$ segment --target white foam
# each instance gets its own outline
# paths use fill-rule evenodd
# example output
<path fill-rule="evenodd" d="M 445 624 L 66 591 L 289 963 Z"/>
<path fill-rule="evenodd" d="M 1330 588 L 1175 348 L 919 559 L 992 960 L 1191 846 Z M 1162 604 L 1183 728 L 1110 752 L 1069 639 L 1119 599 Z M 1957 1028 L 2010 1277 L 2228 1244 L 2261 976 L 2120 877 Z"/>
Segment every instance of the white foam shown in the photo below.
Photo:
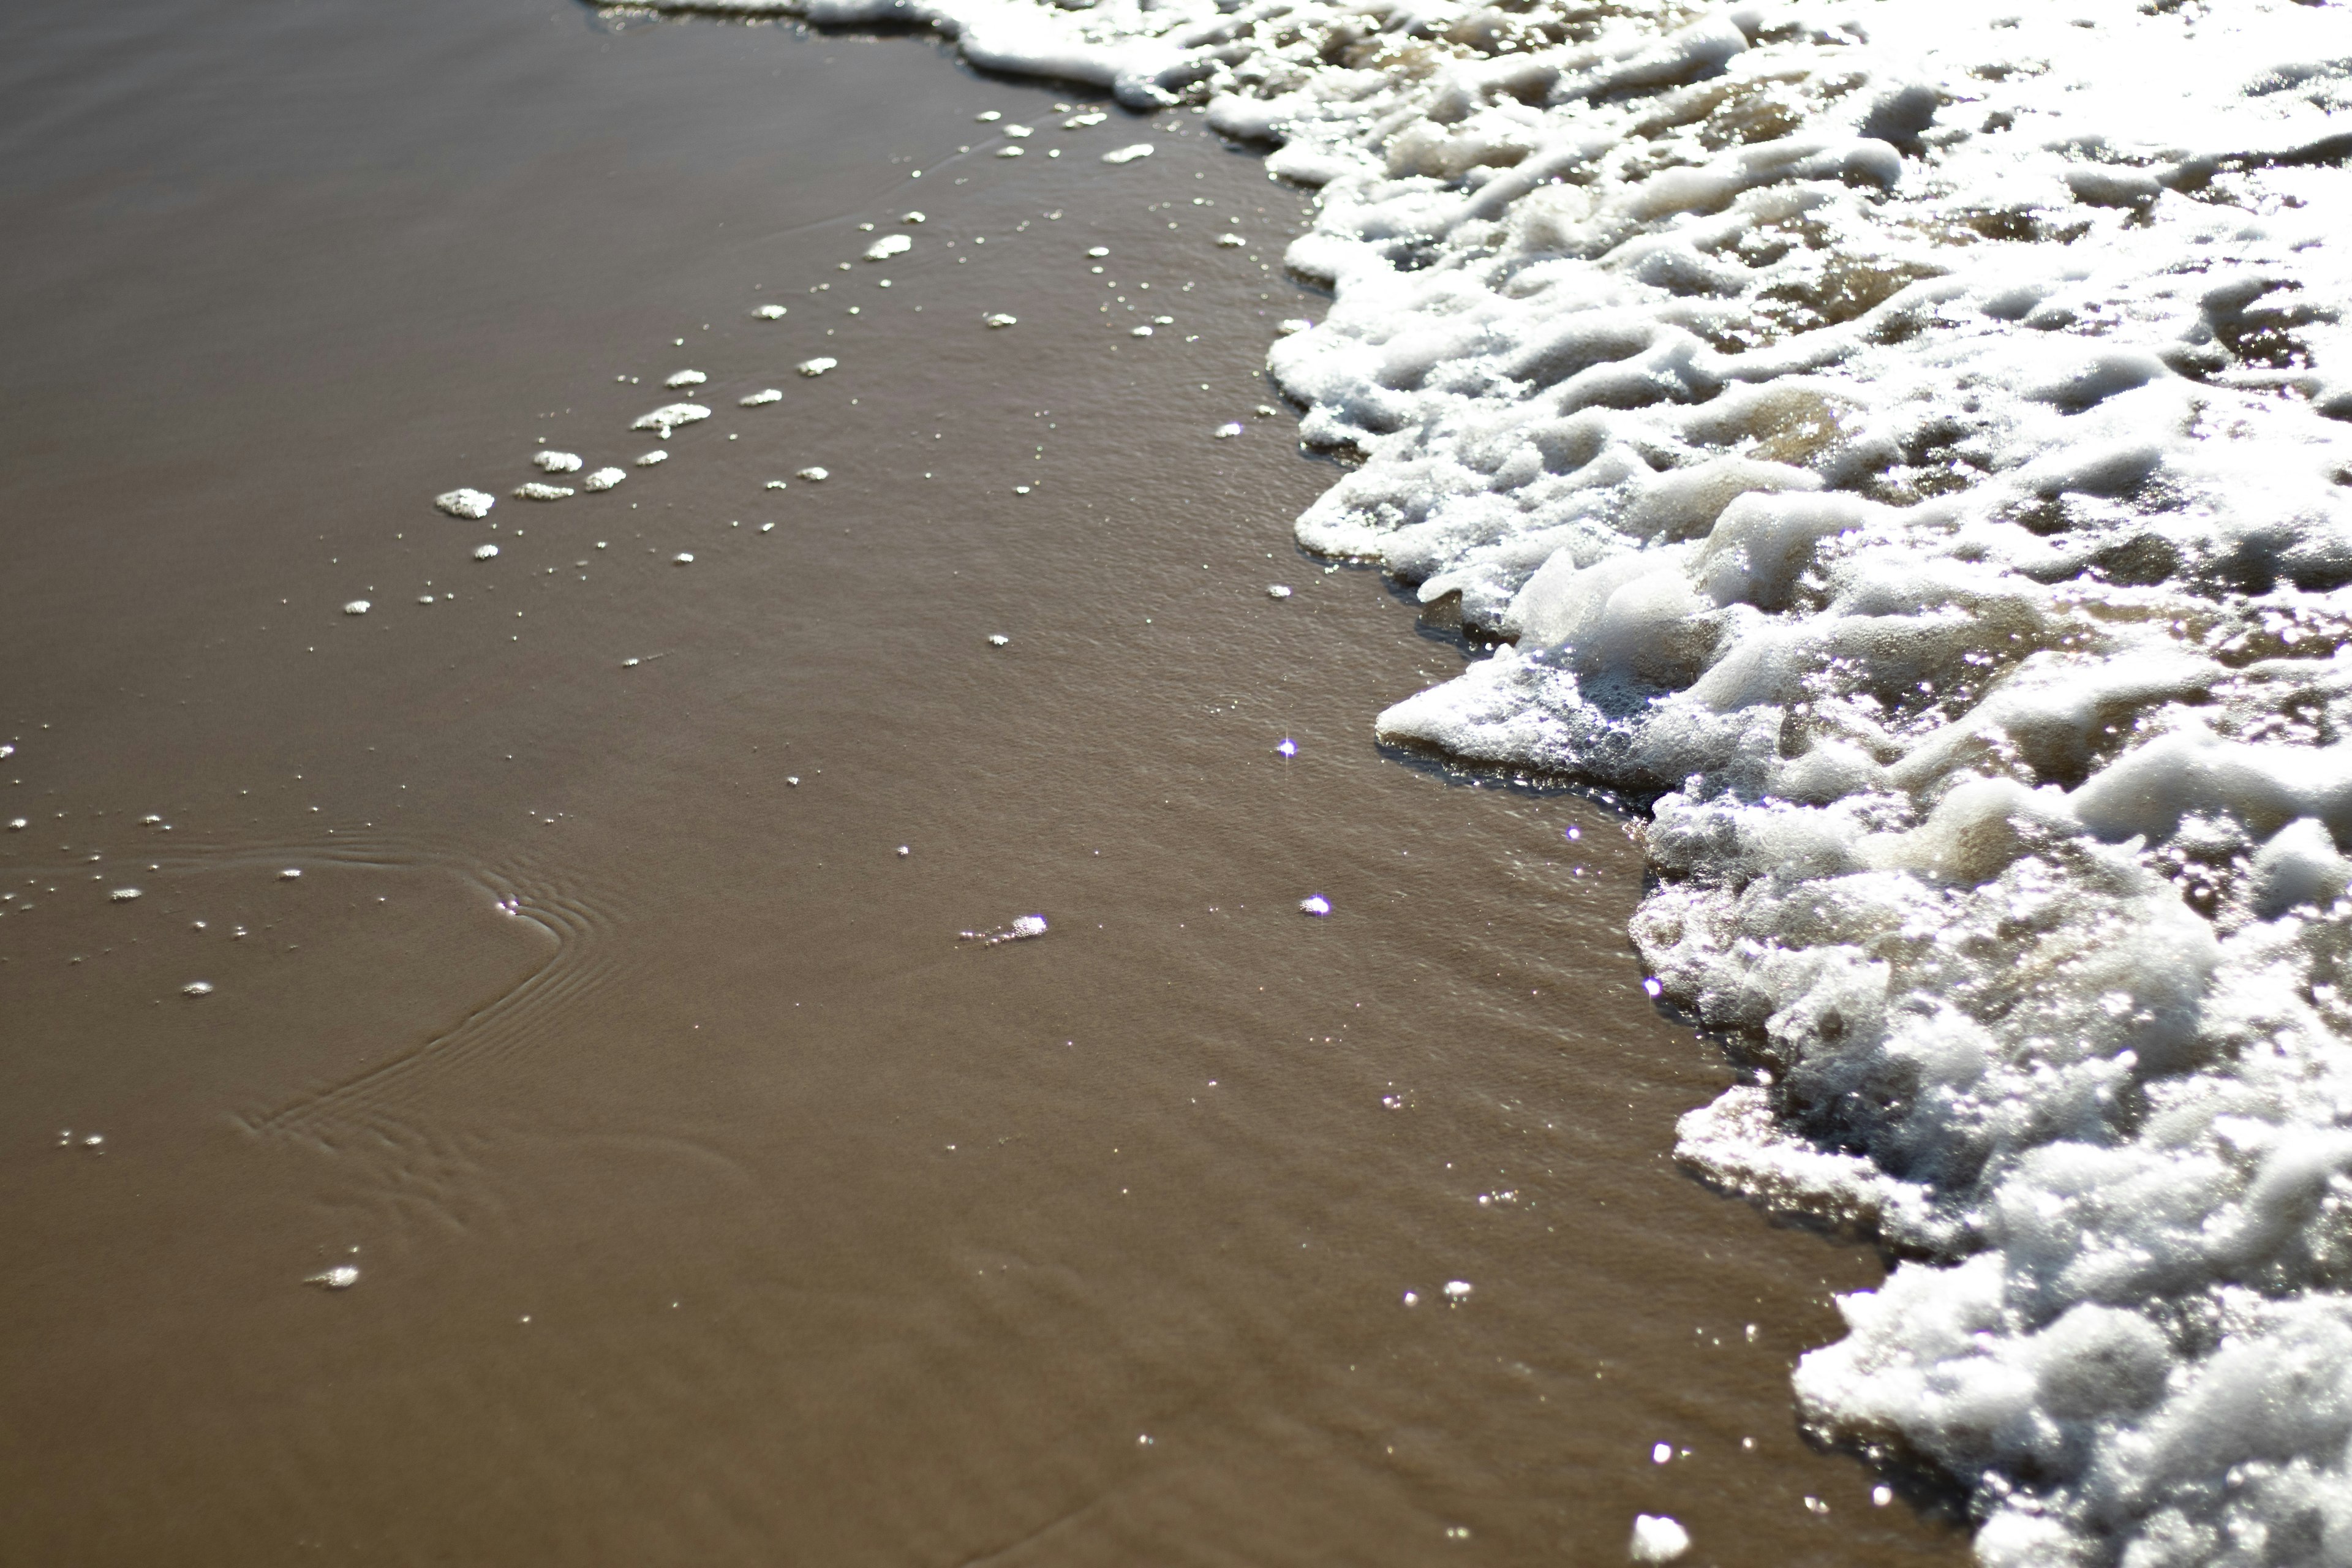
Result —
<path fill-rule="evenodd" d="M 810 482 L 822 482 L 829 477 L 829 470 L 822 467 L 808 467 L 796 471 L 795 477 Z"/>
<path fill-rule="evenodd" d="M 556 501 L 572 497 L 575 492 L 572 488 L 531 481 L 518 487 L 511 494 L 517 499 L 541 502 Z"/>
<path fill-rule="evenodd" d="M 487 561 L 496 558 L 499 552 L 499 547 L 494 543 L 485 543 L 476 547 L 473 552 L 473 558 L 478 561 Z"/>
<path fill-rule="evenodd" d="M 467 520 L 478 520 L 487 515 L 495 504 L 495 498 L 488 493 L 467 488 L 460 488 L 436 497 L 435 503 L 437 509 L 451 516 Z"/>
<path fill-rule="evenodd" d="M 838 365 L 838 360 L 829 356 L 819 356 L 800 363 L 794 367 L 799 374 L 806 377 L 820 376 Z"/>
<path fill-rule="evenodd" d="M 771 302 L 755 307 L 751 314 L 757 319 L 772 321 L 782 318 L 788 313 L 788 309 L 784 305 Z"/>
<path fill-rule="evenodd" d="M 1635 1563 L 1658 1563 L 1675 1561 L 1688 1552 L 1691 1542 L 1687 1531 L 1676 1521 L 1667 1516 L 1636 1514 L 1628 1554 Z"/>
<path fill-rule="evenodd" d="M 992 312 L 983 317 L 984 325 L 992 329 L 999 329 L 1007 328 L 1017 324 L 1017 318 L 1010 314 L 1000 312 Z"/>
<path fill-rule="evenodd" d="M 1139 142 L 1128 145 L 1102 154 L 1101 162 L 1111 164 L 1125 164 L 1151 155 L 1155 150 L 1152 143 Z"/>
<path fill-rule="evenodd" d="M 348 616 L 357 616 L 366 615 L 372 608 L 371 601 L 364 599 L 355 599 L 346 602 L 342 606 L 342 613 Z"/>
<path fill-rule="evenodd" d="M 745 395 L 739 399 L 739 405 L 748 407 L 761 406 L 782 401 L 783 395 L 780 389 L 765 388 Z"/>
<path fill-rule="evenodd" d="M 665 385 L 671 389 L 679 389 L 704 384 L 709 378 L 705 373 L 690 368 L 674 372 L 665 379 Z"/>
<path fill-rule="evenodd" d="M 911 249 L 913 242 L 910 237 L 902 233 L 893 233 L 875 241 L 864 253 L 864 259 L 869 262 L 879 262 L 906 253 Z"/>
<path fill-rule="evenodd" d="M 601 492 L 614 489 L 627 478 L 626 471 L 619 468 L 608 466 L 594 470 L 584 477 L 582 482 L 583 489 L 593 492 Z"/>
<path fill-rule="evenodd" d="M 661 438 L 667 439 L 673 428 L 708 419 L 711 412 L 709 408 L 694 404 L 682 402 L 667 405 L 641 416 L 632 423 L 631 429 L 656 431 Z"/>
<path fill-rule="evenodd" d="M 638 467 L 650 467 L 667 460 L 668 455 L 665 449 L 656 448 L 640 455 L 635 461 Z"/>
<path fill-rule="evenodd" d="M 541 471 L 549 473 L 566 473 L 578 471 L 583 465 L 583 459 L 575 454 L 550 449 L 541 449 L 533 455 L 532 461 Z"/>

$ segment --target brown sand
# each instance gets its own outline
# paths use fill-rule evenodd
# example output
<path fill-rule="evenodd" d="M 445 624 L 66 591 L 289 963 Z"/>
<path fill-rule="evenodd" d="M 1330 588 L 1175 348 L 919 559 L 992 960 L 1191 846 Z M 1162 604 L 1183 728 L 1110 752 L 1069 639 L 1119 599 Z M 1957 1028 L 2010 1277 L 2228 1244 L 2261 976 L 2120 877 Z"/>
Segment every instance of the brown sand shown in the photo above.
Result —
<path fill-rule="evenodd" d="M 0 1541 L 19 1563 L 1009 1563 L 1620 1562 L 1637 1510 L 1683 1519 L 1700 1563 L 1956 1562 L 1964 1543 L 1795 1435 L 1785 1373 L 1877 1264 L 1702 1191 L 1668 1160 L 1673 1119 L 1727 1080 L 1717 1049 L 1649 1011 L 1622 936 L 1640 861 L 1607 814 L 1565 795 L 1451 780 L 1375 750 L 1370 716 L 1464 657 L 1370 575 L 1299 558 L 1287 523 L 1333 474 L 1254 409 L 1273 322 L 1319 309 L 1278 267 L 1307 202 L 1184 117 L 1061 132 L 1054 88 L 977 79 L 927 43 L 690 24 L 609 28 L 563 4 L 140 0 L 0 17 L 0 393 L 7 416 L 0 781 Z M 451 521 L 428 498 L 463 482 L 506 493 L 539 442 L 622 465 L 656 442 L 625 428 L 689 364 L 716 414 L 612 493 Z M 856 256 L 918 205 L 917 249 L 881 267 Z M 1051 934 L 991 948 L 957 940 L 1036 910 Z M 1040 126 L 1017 161 L 977 110 Z M 1098 153 L 1148 136 L 1154 158 L 1112 170 Z"/>

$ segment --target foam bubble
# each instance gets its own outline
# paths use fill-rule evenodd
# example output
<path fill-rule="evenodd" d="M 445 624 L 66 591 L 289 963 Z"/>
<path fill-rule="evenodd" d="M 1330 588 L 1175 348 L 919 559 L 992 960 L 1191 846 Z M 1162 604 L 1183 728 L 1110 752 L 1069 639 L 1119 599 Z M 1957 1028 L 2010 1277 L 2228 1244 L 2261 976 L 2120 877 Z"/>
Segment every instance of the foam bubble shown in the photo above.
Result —
<path fill-rule="evenodd" d="M 495 503 L 495 498 L 486 492 L 467 488 L 460 488 L 436 497 L 435 503 L 437 509 L 451 516 L 467 520 L 478 520 L 487 515 Z"/>
<path fill-rule="evenodd" d="M 583 465 L 583 460 L 575 454 L 550 449 L 541 449 L 533 455 L 532 461 L 541 471 L 549 473 L 566 473 L 578 471 Z"/>
<path fill-rule="evenodd" d="M 810 482 L 822 482 L 829 478 L 829 470 L 822 467 L 813 466 L 797 470 L 795 477 Z"/>
<path fill-rule="evenodd" d="M 1151 155 L 1154 151 L 1154 145 L 1146 142 L 1128 145 L 1105 153 L 1101 158 L 1102 163 L 1111 164 L 1125 164 Z"/>
<path fill-rule="evenodd" d="M 707 420 L 712 413 L 709 408 L 690 403 L 675 403 L 664 405 L 641 416 L 632 423 L 631 429 L 654 430 L 665 440 L 675 427 Z"/>
<path fill-rule="evenodd" d="M 303 1282 L 331 1290 L 341 1290 L 349 1289 L 357 1283 L 361 1276 L 357 1267 L 346 1264 L 331 1267 L 315 1275 L 307 1277 Z"/>
<path fill-rule="evenodd" d="M 765 303 L 755 308 L 751 313 L 756 319 L 770 321 L 781 319 L 788 313 L 787 307 L 775 303 Z"/>
<path fill-rule="evenodd" d="M 667 460 L 668 455 L 665 449 L 656 448 L 640 455 L 635 461 L 636 466 L 643 467 L 654 466 Z"/>
<path fill-rule="evenodd" d="M 626 471 L 619 468 L 607 466 L 597 469 L 585 476 L 582 482 L 582 489 L 591 492 L 600 492 L 612 489 L 627 478 Z"/>
<path fill-rule="evenodd" d="M 476 547 L 472 553 L 475 560 L 485 562 L 496 558 L 499 552 L 499 547 L 493 543 L 485 543 Z"/>
<path fill-rule="evenodd" d="M 666 378 L 664 385 L 671 389 L 680 389 L 704 384 L 709 378 L 706 374 L 698 370 L 688 368 L 674 372 Z"/>
<path fill-rule="evenodd" d="M 1669 1516 L 1636 1514 L 1628 1554 L 1633 1562 L 1643 1563 L 1661 1563 L 1675 1561 L 1687 1552 L 1691 1544 L 1688 1531 L 1677 1521 Z"/>
<path fill-rule="evenodd" d="M 1322 894 L 1313 894 L 1301 900 L 1298 906 L 1299 911 L 1309 916 L 1320 918 L 1331 914 L 1333 907 L 1328 899 Z"/>
<path fill-rule="evenodd" d="M 135 887 L 125 887 L 113 889 L 110 894 L 110 900 L 116 902 L 127 902 L 135 900 L 142 896 L 142 890 Z"/>
<path fill-rule="evenodd" d="M 674 554 L 671 558 L 673 564 L 682 566 L 693 564 L 696 556 L 690 552 L 680 552 Z"/>
<path fill-rule="evenodd" d="M 211 994 L 215 988 L 211 983 L 199 980 L 185 984 L 182 988 L 183 994 L 189 997 L 197 998 Z"/>
<path fill-rule="evenodd" d="M 761 406 L 782 401 L 783 395 L 780 389 L 765 388 L 745 395 L 739 399 L 739 405 L 746 407 Z"/>
<path fill-rule="evenodd" d="M 1277 584 L 1268 585 L 1265 591 L 1266 595 L 1270 599 L 1278 600 L 1287 599 L 1293 595 L 1293 589 L 1286 585 Z"/>
<path fill-rule="evenodd" d="M 864 253 L 864 259 L 870 262 L 879 262 L 906 253 L 912 248 L 913 242 L 910 237 L 902 233 L 894 233 L 883 237 L 873 243 Z"/>
<path fill-rule="evenodd" d="M 364 599 L 354 599 L 344 604 L 341 608 L 344 615 L 355 616 L 367 615 L 372 607 L 371 601 Z"/>
<path fill-rule="evenodd" d="M 983 317 L 983 321 L 986 326 L 992 329 L 1007 328 L 1017 324 L 1017 319 L 1010 314 L 1000 312 L 993 312 Z"/>
<path fill-rule="evenodd" d="M 539 502 L 555 501 L 572 497 L 575 492 L 571 487 L 556 486 L 532 480 L 518 487 L 512 493 L 515 498 Z"/>
<path fill-rule="evenodd" d="M 799 374 L 807 377 L 820 376 L 838 365 L 838 359 L 827 356 L 818 356 L 800 363 L 794 367 Z"/>

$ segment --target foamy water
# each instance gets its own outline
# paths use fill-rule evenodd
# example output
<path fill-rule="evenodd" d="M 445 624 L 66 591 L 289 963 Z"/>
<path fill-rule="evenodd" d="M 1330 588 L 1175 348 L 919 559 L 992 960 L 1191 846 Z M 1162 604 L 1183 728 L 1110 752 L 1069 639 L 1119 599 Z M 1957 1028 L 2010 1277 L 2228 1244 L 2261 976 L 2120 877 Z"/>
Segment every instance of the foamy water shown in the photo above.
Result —
<path fill-rule="evenodd" d="M 2340 735 L 2352 709 L 2352 351 L 2342 328 L 2352 32 L 2341 7 L 2273 3 L 1591 5 L 1106 5 L 1077 14 L 997 0 L 738 2 L 693 8 L 932 23 L 980 64 L 1097 83 L 1132 109 L 1193 103 L 1225 134 L 1275 143 L 1274 172 L 1323 188 L 1320 216 L 1288 261 L 1335 290 L 1325 321 L 1286 324 L 1269 358 L 1313 441 L 1364 459 L 1298 522 L 1309 548 L 1378 563 L 1503 647 L 1465 674 L 1381 714 L 1383 738 L 1496 766 L 1566 773 L 1655 802 L 1647 847 L 1660 879 L 1633 928 L 1661 992 L 1753 1052 L 1753 1079 L 1684 1121 L 1682 1156 L 1731 1190 L 1873 1232 L 1908 1257 L 1882 1289 L 1845 1300 L 1849 1335 L 1800 1365 L 1797 1399 L 1824 1433 L 1946 1471 L 1970 1491 L 1989 1563 L 2352 1563 L 2352 754 Z M 1682 1551 L 1680 1526 L 1646 1521 L 1633 1552 L 1657 1562 Z"/>

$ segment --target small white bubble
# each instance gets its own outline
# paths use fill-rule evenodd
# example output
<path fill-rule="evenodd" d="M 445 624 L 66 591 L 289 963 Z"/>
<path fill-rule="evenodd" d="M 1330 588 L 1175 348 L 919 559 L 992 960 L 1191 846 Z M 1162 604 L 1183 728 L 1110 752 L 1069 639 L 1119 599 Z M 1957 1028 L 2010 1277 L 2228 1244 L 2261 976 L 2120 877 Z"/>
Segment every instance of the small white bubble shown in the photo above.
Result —
<path fill-rule="evenodd" d="M 789 787 L 797 787 L 800 784 L 802 779 L 797 775 L 787 775 L 785 782 Z"/>
<path fill-rule="evenodd" d="M 355 599 L 343 604 L 342 614 L 354 616 L 366 615 L 372 608 L 371 601 L 364 599 Z"/>
<path fill-rule="evenodd" d="M 1149 325 L 1138 325 L 1130 330 L 1130 336 L 1138 338 L 1147 338 L 1153 335 L 1153 328 Z"/>
<path fill-rule="evenodd" d="M 477 547 L 473 552 L 473 558 L 478 561 L 486 561 L 495 558 L 499 552 L 499 545 L 486 543 Z"/>
<path fill-rule="evenodd" d="M 27 819 L 21 817 L 10 819 L 7 825 L 9 831 L 22 831 L 28 826 Z"/>
<path fill-rule="evenodd" d="M 820 376 L 838 365 L 838 359 L 828 356 L 819 356 L 796 363 L 795 370 L 805 378 Z"/>
<path fill-rule="evenodd" d="M 519 487 L 511 493 L 518 499 L 540 502 L 552 502 L 572 497 L 576 492 L 570 487 L 550 485 L 532 480 Z"/>
<path fill-rule="evenodd" d="M 1332 912 L 1332 904 L 1324 895 L 1317 894 L 1304 899 L 1297 907 L 1301 912 L 1313 917 L 1324 917 Z"/>
<path fill-rule="evenodd" d="M 1446 1283 L 1444 1288 L 1444 1293 L 1450 1301 L 1458 1301 L 1465 1300 L 1472 1294 L 1474 1288 L 1471 1283 L 1465 1280 L 1456 1279 Z"/>
<path fill-rule="evenodd" d="M 280 872 L 280 879 L 286 880 L 299 879 L 303 872 L 298 868 L 287 868 Z"/>
<path fill-rule="evenodd" d="M 184 995 L 191 997 L 201 997 L 211 994 L 215 988 L 211 983 L 200 980 L 189 983 L 182 987 Z"/>
<path fill-rule="evenodd" d="M 1663 1466 L 1668 1463 L 1674 1456 L 1674 1451 L 1671 1444 L 1664 1442 L 1654 1444 L 1651 1452 L 1652 1462 L 1655 1465 Z"/>
<path fill-rule="evenodd" d="M 829 470 L 822 467 L 808 467 L 796 471 L 795 477 L 810 482 L 822 482 L 829 478 Z"/>
<path fill-rule="evenodd" d="M 111 901 L 120 902 L 134 901 L 142 896 L 142 890 L 135 887 L 126 887 L 113 889 L 110 895 Z"/>
<path fill-rule="evenodd" d="M 1088 248 L 1086 254 L 1088 258 L 1099 259 L 1108 257 L 1110 253 L 1108 247 L 1098 246 Z"/>
<path fill-rule="evenodd" d="M 332 1267 L 317 1275 L 307 1277 L 303 1282 L 315 1285 L 326 1289 L 336 1290 L 347 1289 L 357 1283 L 360 1278 L 360 1271 L 356 1267 L 346 1264 Z"/>
<path fill-rule="evenodd" d="M 997 121 L 1003 118 L 1001 111 L 992 110 L 981 111 L 974 116 L 976 121 L 986 123 Z"/>
<path fill-rule="evenodd" d="M 783 395 L 780 389 L 765 388 L 745 395 L 739 399 L 739 405 L 746 407 L 761 406 L 782 401 Z"/>
<path fill-rule="evenodd" d="M 668 455 L 665 449 L 656 448 L 641 455 L 635 460 L 637 466 L 647 467 L 653 466 L 667 460 Z"/>
<path fill-rule="evenodd" d="M 1267 597 L 1276 600 L 1287 599 L 1293 595 L 1293 589 L 1287 585 L 1276 584 L 1268 585 L 1266 589 Z"/>
<path fill-rule="evenodd" d="M 1643 988 L 1647 994 L 1654 998 L 1661 996 L 1663 989 L 1662 982 L 1654 977 L 1643 980 Z"/>
<path fill-rule="evenodd" d="M 674 389 L 703 384 L 709 378 L 704 373 L 692 369 L 682 369 L 673 373 L 665 379 L 665 385 Z"/>
<path fill-rule="evenodd" d="M 1297 754 L 1299 748 L 1295 741 L 1286 737 L 1278 742 L 1274 749 L 1279 754 L 1286 758 L 1292 758 Z"/>
<path fill-rule="evenodd" d="M 1154 151 L 1153 143 L 1143 142 L 1132 144 L 1103 154 L 1101 161 L 1110 164 L 1123 164 L 1151 155 Z"/>
<path fill-rule="evenodd" d="M 1226 247 L 1240 247 L 1247 243 L 1240 234 L 1227 232 L 1217 237 L 1216 245 Z"/>
<path fill-rule="evenodd" d="M 1893 1502 L 1895 1495 L 1891 1488 L 1883 1484 L 1873 1487 L 1871 1494 L 1871 1500 L 1874 1506 L 1882 1508 L 1889 1506 Z"/>
<path fill-rule="evenodd" d="M 988 328 L 996 329 L 1008 328 L 1017 324 L 1017 318 L 1010 314 L 1002 312 L 993 312 L 983 317 L 984 323 Z"/>
<path fill-rule="evenodd" d="M 1215 428 L 1213 434 L 1215 438 L 1223 439 L 1236 437 L 1244 433 L 1244 427 L 1241 422 L 1227 422 Z"/>
<path fill-rule="evenodd" d="M 919 210 L 911 210 L 903 215 L 900 221 L 909 224 L 919 225 L 927 221 L 925 214 Z"/>
<path fill-rule="evenodd" d="M 751 313 L 757 319 L 771 321 L 780 319 L 787 314 L 787 308 L 780 304 L 767 303 L 755 308 Z"/>
<path fill-rule="evenodd" d="M 1419 1303 L 1420 1298 L 1417 1292 L 1412 1290 L 1407 1290 L 1402 1293 L 1402 1302 L 1405 1307 L 1413 1307 Z"/>
<path fill-rule="evenodd" d="M 991 634 L 987 639 L 989 646 L 995 647 L 1003 647 L 1009 645 L 1010 637 L 1003 634 Z"/>
<path fill-rule="evenodd" d="M 543 448 L 533 455 L 532 463 L 542 471 L 549 473 L 567 473 L 578 471 L 583 465 L 583 460 L 576 454 Z"/>
<path fill-rule="evenodd" d="M 586 476 L 582 482 L 582 489 L 593 492 L 609 491 L 627 478 L 626 471 L 619 468 L 607 466 L 597 469 Z"/>
<path fill-rule="evenodd" d="M 1638 1514 L 1634 1522 L 1629 1553 L 1634 1562 L 1643 1563 L 1662 1563 L 1676 1560 L 1688 1551 L 1691 1543 L 1688 1531 L 1672 1517 Z"/>
<path fill-rule="evenodd" d="M 910 857 L 911 852 L 910 846 L 902 845 L 898 847 L 896 852 L 898 857 L 903 858 Z"/>
<path fill-rule="evenodd" d="M 675 554 L 672 558 L 673 563 L 681 566 L 692 564 L 696 557 L 689 552 L 681 552 Z"/>
<path fill-rule="evenodd" d="M 478 520 L 487 515 L 495 504 L 495 498 L 485 492 L 468 488 L 460 488 L 436 497 L 435 505 L 446 514 L 467 520 Z"/>
<path fill-rule="evenodd" d="M 1277 323 L 1276 330 L 1278 334 L 1286 336 L 1310 330 L 1314 324 L 1311 321 L 1301 318 L 1285 319 Z"/>

